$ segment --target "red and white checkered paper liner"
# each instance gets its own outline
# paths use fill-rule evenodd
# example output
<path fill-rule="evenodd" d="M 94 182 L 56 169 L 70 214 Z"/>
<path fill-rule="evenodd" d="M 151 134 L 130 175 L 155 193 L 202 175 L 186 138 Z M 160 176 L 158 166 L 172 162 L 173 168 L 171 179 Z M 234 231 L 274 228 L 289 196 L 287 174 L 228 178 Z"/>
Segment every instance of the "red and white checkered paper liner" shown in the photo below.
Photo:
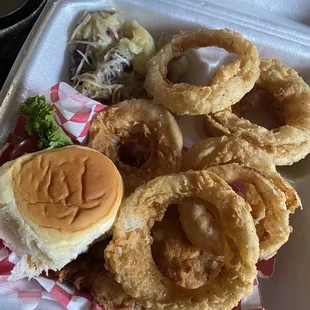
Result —
<path fill-rule="evenodd" d="M 56 110 L 55 113 L 57 122 L 68 136 L 73 140 L 83 143 L 87 135 L 91 120 L 96 113 L 103 110 L 109 106 L 107 106 L 99 103 L 83 95 L 67 84 L 63 82 L 51 87 L 51 88 L 43 94 L 46 98 L 48 102 L 52 104 Z"/>
<path fill-rule="evenodd" d="M 35 278 L 30 281 L 24 280 L 12 282 L 7 281 L 8 276 L 19 259 L 14 253 L 5 247 L 0 238 L 0 297 L 21 299 L 22 303 L 35 303 L 36 299 L 55 300 L 64 307 L 73 310 L 99 310 L 104 308 L 99 306 L 91 295 L 79 291 L 72 287 L 52 279 L 41 276 Z M 56 108 L 56 120 L 65 132 L 77 143 L 83 143 L 87 135 L 90 123 L 95 113 L 103 110 L 108 107 L 86 97 L 79 93 L 74 89 L 65 83 L 59 83 L 51 88 L 43 94 L 48 99 L 46 100 Z M 19 117 L 16 126 L 15 131 L 9 136 L 5 145 L 0 151 L 0 166 L 9 160 L 10 154 L 16 145 L 28 137 L 24 129 L 26 121 L 25 117 Z M 258 281 L 255 280 L 253 286 L 253 292 L 250 296 L 243 298 L 233 310 L 264 310 L 260 294 Z M 275 259 L 258 263 L 258 276 L 264 278 L 269 278 L 273 274 Z M 134 152 L 135 148 L 141 152 L 142 145 L 131 146 L 131 151 Z M 3 309 L 1 302 L 1 309 Z"/>

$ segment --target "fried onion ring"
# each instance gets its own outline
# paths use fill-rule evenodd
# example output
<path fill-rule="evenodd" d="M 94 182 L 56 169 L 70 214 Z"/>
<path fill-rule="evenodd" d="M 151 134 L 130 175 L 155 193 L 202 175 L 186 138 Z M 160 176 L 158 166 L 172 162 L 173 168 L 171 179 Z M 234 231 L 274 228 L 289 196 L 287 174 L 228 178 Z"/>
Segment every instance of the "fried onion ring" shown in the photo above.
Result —
<path fill-rule="evenodd" d="M 183 142 L 181 132 L 175 119 L 163 106 L 155 105 L 150 101 L 141 99 L 137 100 L 127 100 L 115 105 L 100 113 L 93 120 L 89 130 L 89 135 L 88 146 L 97 150 L 109 157 L 116 165 L 120 172 L 124 181 L 126 193 L 132 192 L 135 188 L 159 175 L 178 172 L 181 164 Z M 122 162 L 119 155 L 117 145 L 126 141 L 130 135 L 143 133 L 150 142 L 150 155 L 147 161 L 140 167 L 133 167 Z"/>
<path fill-rule="evenodd" d="M 253 220 L 249 210 L 249 205 L 229 187 L 227 183 L 211 172 L 203 171 L 191 172 L 159 177 L 136 189 L 134 193 L 125 200 L 120 209 L 119 216 L 115 223 L 113 231 L 113 239 L 105 250 L 106 266 L 115 276 L 116 280 L 121 283 L 126 293 L 134 297 L 144 306 L 151 309 L 206 309 L 213 310 L 218 309 L 229 310 L 238 303 L 240 299 L 252 291 L 252 285 L 256 275 L 256 264 L 259 254 L 259 245 Z M 155 221 L 160 221 L 169 205 L 183 200 L 194 198 L 209 202 L 214 208 L 226 243 L 224 265 L 216 277 L 197 289 L 189 289 L 181 287 L 164 277 L 155 264 L 152 257 L 150 231 Z M 139 266 L 139 273 L 135 270 L 134 266 Z"/>
<path fill-rule="evenodd" d="M 267 153 L 272 156 L 273 162 L 277 165 L 290 165 L 300 160 L 310 153 L 310 88 L 298 74 L 295 70 L 287 67 L 278 60 L 270 59 L 262 59 L 260 66 L 261 73 L 256 85 L 268 91 L 275 97 L 279 104 L 283 105 L 284 111 L 284 125 L 271 130 L 265 129 L 267 128 L 252 123 L 246 119 L 240 118 L 229 109 L 205 116 L 205 125 L 213 135 L 231 135 L 243 138 L 252 144 L 262 149 Z"/>
<path fill-rule="evenodd" d="M 173 112 L 180 115 L 187 114 L 205 114 L 220 111 L 238 102 L 245 94 L 251 90 L 259 76 L 259 60 L 257 48 L 238 33 L 227 29 L 214 30 L 210 29 L 200 29 L 180 33 L 173 37 L 172 41 L 163 47 L 148 63 L 145 87 L 148 93 L 153 97 L 155 102 L 163 105 Z M 207 47 L 208 46 L 215 46 L 226 50 L 240 57 L 232 63 L 221 67 L 210 82 L 208 86 L 197 86 L 184 83 L 174 84 L 166 79 L 169 63 L 173 58 L 181 56 L 187 51 L 193 48 Z"/>
<path fill-rule="evenodd" d="M 281 190 L 286 195 L 286 208 L 292 213 L 302 204 L 297 193 L 291 185 L 283 179 L 276 169 L 271 157 L 267 156 L 265 152 L 242 139 L 231 136 L 230 137 L 224 136 L 205 139 L 195 144 L 183 155 L 182 164 L 182 171 L 192 170 L 201 170 L 213 166 L 231 163 L 238 163 L 254 169 L 262 173 L 273 182 L 275 186 Z"/>
<path fill-rule="evenodd" d="M 231 164 L 215 166 L 206 169 L 208 171 L 213 172 L 228 183 L 233 184 L 237 180 L 246 187 L 243 193 L 241 189 L 240 195 L 250 204 L 252 211 L 252 215 L 256 224 L 256 228 L 260 243 L 260 260 L 267 260 L 275 255 L 281 246 L 288 241 L 291 230 L 289 223 L 289 212 L 286 208 L 285 200 L 285 195 L 269 180 L 256 170 L 237 164 Z M 197 247 L 205 250 L 205 239 L 209 234 L 210 226 L 205 224 L 206 210 L 203 206 L 199 206 L 189 209 L 187 204 L 179 204 L 180 219 L 186 234 L 192 243 Z M 247 188 L 251 191 L 246 192 Z"/>

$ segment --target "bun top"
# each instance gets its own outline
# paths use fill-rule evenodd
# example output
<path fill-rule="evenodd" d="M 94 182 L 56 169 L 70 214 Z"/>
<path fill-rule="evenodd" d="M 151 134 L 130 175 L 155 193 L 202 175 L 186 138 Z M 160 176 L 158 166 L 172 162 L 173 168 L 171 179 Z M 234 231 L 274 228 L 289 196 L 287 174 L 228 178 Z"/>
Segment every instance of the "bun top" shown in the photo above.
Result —
<path fill-rule="evenodd" d="M 111 161 L 101 153 L 89 148 L 73 146 L 40 153 L 36 155 L 29 157 L 13 170 L 13 188 L 16 204 L 19 211 L 25 220 L 32 222 L 40 227 L 53 228 L 62 231 L 72 232 L 84 229 L 105 217 L 109 218 L 114 206 L 118 208 L 123 196 L 123 183 L 120 175 L 117 169 Z"/>

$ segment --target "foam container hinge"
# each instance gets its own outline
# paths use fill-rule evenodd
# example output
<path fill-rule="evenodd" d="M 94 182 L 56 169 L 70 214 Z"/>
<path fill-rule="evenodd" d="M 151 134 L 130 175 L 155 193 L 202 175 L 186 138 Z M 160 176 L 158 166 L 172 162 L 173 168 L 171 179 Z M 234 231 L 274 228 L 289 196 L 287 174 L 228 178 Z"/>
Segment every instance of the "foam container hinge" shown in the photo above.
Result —
<path fill-rule="evenodd" d="M 310 28 L 296 22 L 241 2 L 237 5 L 233 6 L 230 1 L 224 0 L 219 4 L 209 1 L 162 0 L 158 1 L 144 0 L 118 0 L 111 2 L 100 0 L 63 0 L 61 1 L 49 1 L 24 45 L 0 94 L 0 101 L 2 105 L 0 109 L 0 147 L 2 146 L 8 134 L 14 127 L 19 104 L 28 96 L 37 94 L 42 92 L 60 81 L 68 82 L 68 49 L 67 42 L 80 14 L 85 10 L 93 10 L 114 7 L 122 12 L 126 20 L 138 20 L 155 38 L 159 38 L 162 34 L 167 38 L 181 30 L 203 27 L 216 28 L 228 28 L 239 31 L 248 39 L 257 45 L 261 57 L 273 57 L 281 60 L 286 64 L 296 69 L 309 85 L 310 81 Z M 308 298 L 310 287 L 310 245 L 308 241 L 310 236 L 310 193 L 308 188 L 310 183 L 310 156 L 307 158 L 291 167 L 284 167 L 279 170 L 296 188 L 301 196 L 304 208 L 302 212 L 298 210 L 292 218 L 291 222 L 294 229 L 289 241 L 280 251 L 277 257 L 277 263 L 274 277 L 268 280 L 261 280 L 263 302 L 267 310 L 290 310 L 294 309 L 303 310 L 309 309 Z"/>

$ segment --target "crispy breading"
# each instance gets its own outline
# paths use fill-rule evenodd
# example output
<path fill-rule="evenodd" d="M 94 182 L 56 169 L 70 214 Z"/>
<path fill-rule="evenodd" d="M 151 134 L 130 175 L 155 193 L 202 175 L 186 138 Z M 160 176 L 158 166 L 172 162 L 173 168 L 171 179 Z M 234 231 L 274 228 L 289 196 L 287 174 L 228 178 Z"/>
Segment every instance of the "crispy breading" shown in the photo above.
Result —
<path fill-rule="evenodd" d="M 67 265 L 59 272 L 59 280 L 62 282 L 67 282 L 73 284 L 79 290 L 88 292 L 92 294 L 101 306 L 103 306 L 105 310 L 137 310 L 141 309 L 134 299 L 125 293 L 121 285 L 115 281 L 113 275 L 103 267 L 105 263 L 104 254 L 104 250 L 108 243 L 108 241 L 100 241 L 92 246 L 87 253 L 79 256 L 78 258 Z"/>
<path fill-rule="evenodd" d="M 179 220 L 179 216 L 177 208 L 174 206 L 170 206 L 162 221 L 155 224 L 152 230 L 153 239 L 152 250 L 153 257 L 158 267 L 167 278 L 183 287 L 192 288 L 197 288 L 205 284 L 208 280 L 210 275 L 214 274 L 218 269 L 222 261 L 222 257 L 216 257 L 211 253 L 206 253 L 192 245 L 186 235 Z"/>

